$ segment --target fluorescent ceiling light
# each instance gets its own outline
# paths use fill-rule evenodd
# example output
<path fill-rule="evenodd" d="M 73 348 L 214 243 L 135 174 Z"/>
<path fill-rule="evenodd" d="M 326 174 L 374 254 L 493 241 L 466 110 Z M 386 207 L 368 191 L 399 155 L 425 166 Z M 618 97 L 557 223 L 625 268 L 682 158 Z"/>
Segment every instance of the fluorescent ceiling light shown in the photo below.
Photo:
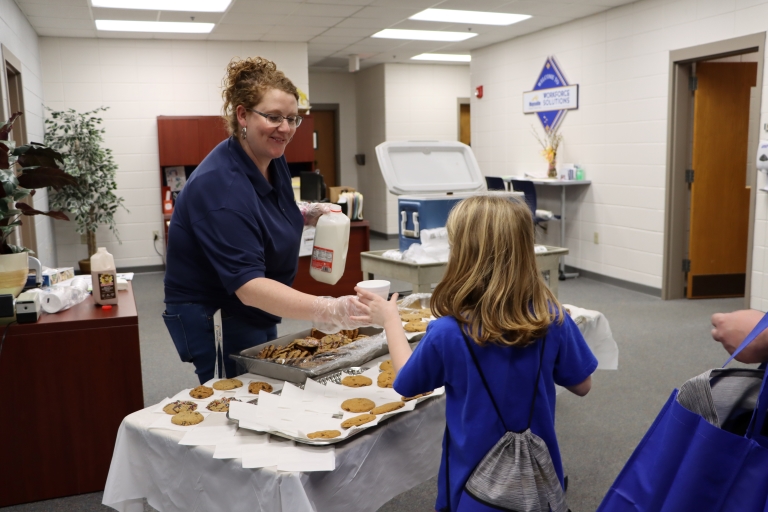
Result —
<path fill-rule="evenodd" d="M 422 30 L 386 29 L 372 35 L 371 37 L 380 38 L 417 40 L 438 41 L 452 41 L 450 42 L 462 41 L 478 35 L 479 34 L 468 32 L 429 31 Z"/>
<path fill-rule="evenodd" d="M 93 7 L 111 8 L 134 9 L 162 11 L 210 12 L 224 12 L 232 1 L 230 0 L 91 0 Z"/>
<path fill-rule="evenodd" d="M 140 21 L 112 20 L 95 20 L 97 30 L 110 31 L 137 32 L 185 33 L 210 33 L 214 27 L 214 23 L 172 22 Z"/>
<path fill-rule="evenodd" d="M 471 62 L 471 55 L 465 54 L 445 54 L 427 53 L 423 53 L 410 58 L 413 60 L 443 61 L 458 62 Z"/>
<path fill-rule="evenodd" d="M 433 9 L 429 8 L 414 15 L 409 18 L 415 20 L 473 24 L 500 25 L 510 25 L 522 21 L 531 17 L 530 15 L 490 12 L 438 9 Z"/>

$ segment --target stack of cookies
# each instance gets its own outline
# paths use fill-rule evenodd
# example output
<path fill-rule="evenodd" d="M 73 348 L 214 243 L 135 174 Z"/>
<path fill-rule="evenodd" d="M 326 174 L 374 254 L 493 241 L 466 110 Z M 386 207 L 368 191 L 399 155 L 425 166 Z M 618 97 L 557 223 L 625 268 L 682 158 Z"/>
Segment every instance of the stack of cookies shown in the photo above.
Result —
<path fill-rule="evenodd" d="M 256 358 L 281 364 L 306 368 L 314 367 L 336 357 L 336 350 L 368 336 L 358 334 L 359 330 L 344 330 L 338 333 L 329 335 L 317 330 L 313 329 L 309 337 L 294 340 L 289 344 L 282 346 L 271 344 L 260 351 Z"/>
<path fill-rule="evenodd" d="M 427 308 L 423 308 L 416 310 L 412 310 L 400 309 L 400 315 L 401 319 L 404 323 L 404 330 L 407 332 L 425 332 L 428 322 L 432 316 L 431 311 Z"/>

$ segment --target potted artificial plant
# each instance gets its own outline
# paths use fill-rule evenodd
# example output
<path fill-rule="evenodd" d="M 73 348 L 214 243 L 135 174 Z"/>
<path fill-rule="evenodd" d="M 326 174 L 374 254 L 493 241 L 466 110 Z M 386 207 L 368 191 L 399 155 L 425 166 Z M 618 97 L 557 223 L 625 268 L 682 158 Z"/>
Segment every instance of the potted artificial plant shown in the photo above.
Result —
<path fill-rule="evenodd" d="M 86 235 L 88 258 L 79 261 L 80 268 L 83 273 L 90 273 L 90 257 L 97 251 L 96 232 L 99 225 L 107 225 L 120 243 L 114 217 L 117 208 L 122 206 L 123 198 L 116 196 L 114 192 L 117 187 L 115 179 L 117 167 L 112 156 L 111 150 L 102 147 L 104 128 L 99 127 L 103 119 L 96 117 L 99 112 L 107 110 L 108 107 L 100 107 L 89 112 L 79 113 L 72 109 L 64 111 L 54 111 L 49 108 L 49 115 L 45 122 L 46 126 L 45 143 L 64 156 L 64 169 L 76 179 L 77 186 L 66 185 L 51 195 L 50 201 L 51 207 L 64 210 L 72 214 L 77 224 L 76 232 Z"/>
<path fill-rule="evenodd" d="M 33 143 L 17 147 L 9 138 L 14 122 L 23 113 L 19 112 L 12 115 L 8 122 L 0 128 L 0 191 L 0 294 L 11 294 L 15 296 L 23 289 L 28 273 L 28 249 L 10 243 L 9 239 L 19 225 L 21 225 L 23 216 L 45 215 L 62 220 L 69 220 L 65 214 L 59 211 L 39 211 L 20 201 L 34 193 L 34 189 L 49 187 L 58 190 L 65 186 L 77 186 L 76 180 L 59 167 L 59 163 L 63 163 L 63 157 L 57 152 L 40 144 Z"/>

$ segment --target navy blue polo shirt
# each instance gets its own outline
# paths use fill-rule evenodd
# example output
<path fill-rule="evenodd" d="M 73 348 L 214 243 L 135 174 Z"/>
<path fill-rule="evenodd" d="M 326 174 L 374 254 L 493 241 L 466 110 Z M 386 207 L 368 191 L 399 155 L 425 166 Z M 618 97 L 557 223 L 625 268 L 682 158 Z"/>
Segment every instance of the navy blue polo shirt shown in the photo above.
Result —
<path fill-rule="evenodd" d="M 242 303 L 235 294 L 236 290 L 254 278 L 264 277 L 291 286 L 297 271 L 303 218 L 294 200 L 290 174 L 284 156 L 273 160 L 270 165 L 270 184 L 235 139 L 231 137 L 216 146 L 194 171 L 177 199 L 169 228 L 165 280 L 165 303 L 198 303 L 221 308 L 225 313 L 247 319 L 257 327 L 270 327 L 279 322 L 280 318 Z"/>

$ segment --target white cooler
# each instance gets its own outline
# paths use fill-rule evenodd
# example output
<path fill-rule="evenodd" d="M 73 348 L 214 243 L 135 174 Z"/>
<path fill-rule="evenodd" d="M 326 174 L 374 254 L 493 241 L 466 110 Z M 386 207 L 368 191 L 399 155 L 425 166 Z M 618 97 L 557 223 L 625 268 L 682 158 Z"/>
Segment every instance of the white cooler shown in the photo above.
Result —
<path fill-rule="evenodd" d="M 461 199 L 487 192 L 486 182 L 470 147 L 460 142 L 448 141 L 383 142 L 375 148 L 381 170 L 389 191 L 398 196 L 399 234 L 399 250 L 406 251 L 412 243 L 420 242 L 420 230 L 445 227 L 450 209 Z M 494 194 L 522 197 L 520 192 L 494 192 Z"/>

